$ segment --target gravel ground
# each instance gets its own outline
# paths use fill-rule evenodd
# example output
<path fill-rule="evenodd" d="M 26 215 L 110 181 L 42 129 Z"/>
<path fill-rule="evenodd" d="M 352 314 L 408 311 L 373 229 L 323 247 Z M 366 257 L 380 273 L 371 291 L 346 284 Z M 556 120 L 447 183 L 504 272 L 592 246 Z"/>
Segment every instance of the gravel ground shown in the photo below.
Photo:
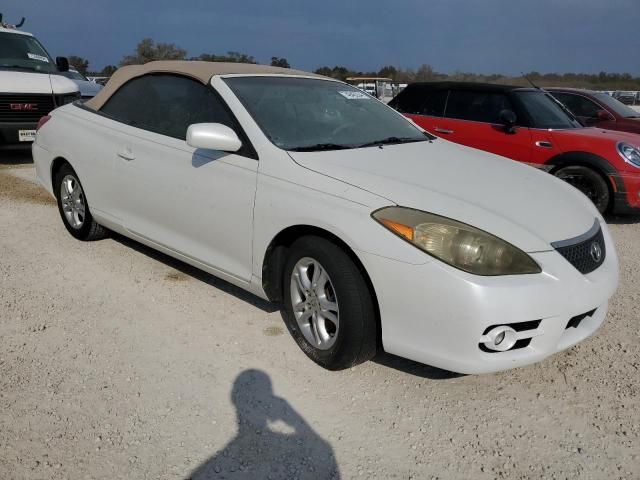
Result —
<path fill-rule="evenodd" d="M 52 200 L 35 183 L 29 158 L 0 157 L 0 478 L 7 479 L 365 478 L 380 479 L 491 479 L 495 478 L 620 479 L 640 478 L 639 330 L 640 302 L 640 219 L 614 219 L 611 226 L 621 259 L 621 285 L 611 304 L 609 318 L 594 338 L 536 365 L 493 375 L 459 376 L 387 355 L 347 371 L 330 374 L 308 360 L 285 331 L 279 312 L 272 306 L 225 283 L 131 241 L 119 237 L 92 243 L 79 243 L 65 232 Z"/>

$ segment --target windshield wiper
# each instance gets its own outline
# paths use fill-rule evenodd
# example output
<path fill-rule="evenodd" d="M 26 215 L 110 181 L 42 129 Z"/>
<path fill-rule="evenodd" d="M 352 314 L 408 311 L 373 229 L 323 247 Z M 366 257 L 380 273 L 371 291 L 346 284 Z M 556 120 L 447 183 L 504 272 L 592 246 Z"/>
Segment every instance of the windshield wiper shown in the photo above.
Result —
<path fill-rule="evenodd" d="M 357 146 L 357 148 L 361 148 L 373 146 L 377 146 L 393 144 L 411 143 L 415 142 L 426 141 L 430 140 L 428 138 L 420 139 L 422 138 L 408 137 L 402 137 L 392 136 L 383 139 L 365 143 Z"/>
<path fill-rule="evenodd" d="M 341 150 L 353 148 L 349 146 L 345 145 L 330 143 L 320 143 L 312 145 L 302 146 L 288 149 L 291 151 L 304 152 L 318 151 L 329 150 Z"/>

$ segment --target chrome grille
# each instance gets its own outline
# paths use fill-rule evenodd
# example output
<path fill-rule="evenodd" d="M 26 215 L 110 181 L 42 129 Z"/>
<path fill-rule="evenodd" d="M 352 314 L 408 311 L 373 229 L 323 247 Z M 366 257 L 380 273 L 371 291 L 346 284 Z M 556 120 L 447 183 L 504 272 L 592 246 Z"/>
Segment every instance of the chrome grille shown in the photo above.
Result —
<path fill-rule="evenodd" d="M 47 94 L 40 95 L 30 94 L 10 94 L 0 93 L 0 122 L 19 123 L 30 123 L 37 122 L 41 117 L 50 113 L 55 107 L 53 95 Z"/>
<path fill-rule="evenodd" d="M 591 230 L 585 234 L 575 239 L 558 242 L 552 244 L 557 251 L 582 274 L 587 274 L 592 272 L 598 268 L 604 261 L 606 256 L 606 247 L 602 230 L 597 220 Z"/>

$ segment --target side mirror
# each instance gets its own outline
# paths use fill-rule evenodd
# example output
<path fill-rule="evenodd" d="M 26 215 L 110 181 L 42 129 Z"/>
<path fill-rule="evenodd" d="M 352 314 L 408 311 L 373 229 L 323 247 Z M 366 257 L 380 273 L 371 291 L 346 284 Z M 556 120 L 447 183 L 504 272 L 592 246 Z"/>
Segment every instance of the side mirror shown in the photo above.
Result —
<path fill-rule="evenodd" d="M 517 115 L 511 110 L 505 109 L 500 112 L 499 117 L 500 123 L 505 126 L 505 130 L 509 133 L 515 132 L 515 127 L 517 120 Z"/>
<path fill-rule="evenodd" d="M 597 111 L 594 119 L 598 121 L 606 121 L 611 120 L 613 119 L 611 114 L 605 110 L 600 110 L 598 111 Z"/>
<path fill-rule="evenodd" d="M 56 65 L 59 71 L 62 72 L 68 72 L 69 70 L 69 63 L 67 58 L 65 57 L 56 57 Z"/>
<path fill-rule="evenodd" d="M 230 128 L 224 125 L 217 123 L 202 123 L 198 124 L 193 124 L 188 127 L 186 139 L 187 144 L 194 148 L 230 152 L 237 152 L 242 146 L 242 142 L 234 131 Z"/>

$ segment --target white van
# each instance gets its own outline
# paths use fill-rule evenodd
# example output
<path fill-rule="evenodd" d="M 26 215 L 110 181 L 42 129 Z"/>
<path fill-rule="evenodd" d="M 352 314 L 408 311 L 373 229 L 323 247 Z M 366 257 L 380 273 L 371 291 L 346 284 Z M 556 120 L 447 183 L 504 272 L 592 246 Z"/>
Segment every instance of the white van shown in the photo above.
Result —
<path fill-rule="evenodd" d="M 31 34 L 17 29 L 24 23 L 24 19 L 18 26 L 10 25 L 2 22 L 2 16 L 0 13 L 0 149 L 29 146 L 34 139 L 38 120 L 55 108 L 80 98 L 78 85 L 59 74 L 69 70 L 68 59 L 59 56 L 55 62 L 36 38 Z"/>

